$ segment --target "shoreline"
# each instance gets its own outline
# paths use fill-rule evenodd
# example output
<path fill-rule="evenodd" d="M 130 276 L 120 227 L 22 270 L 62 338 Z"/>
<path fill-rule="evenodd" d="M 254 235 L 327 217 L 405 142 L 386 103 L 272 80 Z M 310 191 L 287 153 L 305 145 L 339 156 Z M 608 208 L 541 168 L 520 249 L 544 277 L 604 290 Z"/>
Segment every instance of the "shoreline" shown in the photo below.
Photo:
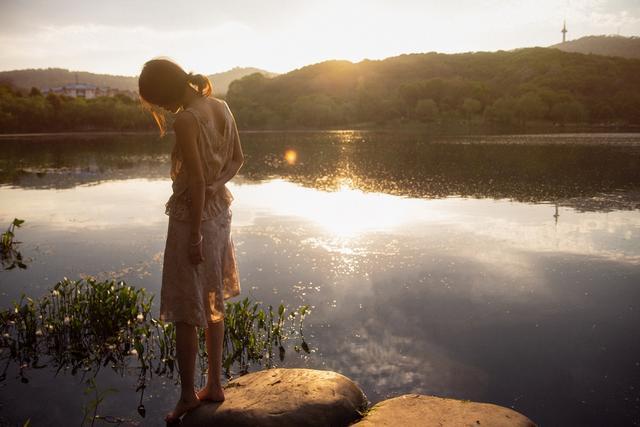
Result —
<path fill-rule="evenodd" d="M 17 133 L 0 133 L 0 139 L 20 138 L 29 137 L 44 137 L 48 136 L 52 137 L 73 136 L 79 135 L 90 136 L 127 135 L 141 135 L 158 133 L 155 131 L 63 131 L 61 132 L 39 132 Z"/>
<path fill-rule="evenodd" d="M 377 128 L 373 128 L 315 129 L 260 129 L 240 130 L 239 134 L 256 134 L 299 133 L 303 134 L 312 133 L 338 133 L 361 132 L 380 132 L 411 133 L 442 137 L 497 136 L 525 136 L 562 135 L 566 136 L 577 135 L 640 135 L 640 128 L 610 129 L 604 128 L 586 129 L 576 128 L 539 130 L 535 129 L 523 129 L 521 133 L 514 129 L 507 130 L 503 132 L 497 131 L 480 132 L 464 129 L 468 132 L 444 132 L 438 129 L 402 128 Z M 78 131 L 44 132 L 0 133 L 0 140 L 5 139 L 30 138 L 77 136 L 121 136 L 156 135 L 160 138 L 158 131 L 117 131 Z M 167 135 L 175 133 L 168 130 Z"/>

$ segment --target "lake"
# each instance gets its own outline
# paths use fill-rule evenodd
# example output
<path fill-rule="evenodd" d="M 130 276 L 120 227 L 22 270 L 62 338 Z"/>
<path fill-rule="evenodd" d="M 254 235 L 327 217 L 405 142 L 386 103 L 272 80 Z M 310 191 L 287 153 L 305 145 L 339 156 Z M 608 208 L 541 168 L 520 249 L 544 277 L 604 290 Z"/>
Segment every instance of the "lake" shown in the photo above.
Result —
<path fill-rule="evenodd" d="M 289 352 L 282 366 L 337 370 L 355 381 L 373 403 L 399 394 L 418 393 L 495 403 L 520 411 L 541 425 L 640 425 L 640 134 L 591 134 L 437 137 L 407 132 L 261 132 L 241 134 L 246 163 L 228 186 L 234 195 L 232 233 L 238 257 L 242 295 L 266 304 L 313 307 L 305 322 L 305 336 L 313 352 L 307 355 Z M 64 277 L 120 278 L 159 296 L 163 253 L 168 221 L 163 207 L 170 194 L 169 161 L 172 138 L 159 139 L 154 134 L 0 138 L 0 224 L 4 230 L 15 217 L 26 221 L 16 234 L 29 268 L 0 272 L 0 303 L 6 309 L 24 293 L 38 297 Z M 33 425 L 79 424 L 87 401 L 81 377 L 43 369 L 29 372 L 29 384 L 21 383 L 14 368 L 0 384 L 1 420 L 13 426 L 30 418 Z M 155 378 L 144 396 L 147 418 L 138 417 L 135 379 L 101 371 L 98 387 L 118 389 L 106 397 L 98 412 L 160 426 L 163 414 L 173 407 L 179 391 L 174 379 Z"/>

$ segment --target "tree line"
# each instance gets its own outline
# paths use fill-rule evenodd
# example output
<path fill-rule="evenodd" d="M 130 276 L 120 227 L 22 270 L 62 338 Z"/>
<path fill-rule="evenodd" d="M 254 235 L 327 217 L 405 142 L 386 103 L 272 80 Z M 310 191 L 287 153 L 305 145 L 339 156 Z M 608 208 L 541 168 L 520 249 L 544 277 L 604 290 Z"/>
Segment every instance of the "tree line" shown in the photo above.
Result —
<path fill-rule="evenodd" d="M 640 125 L 640 60 L 565 52 L 549 48 L 528 48 L 512 51 L 441 54 L 437 53 L 407 54 L 381 60 L 365 60 L 357 63 L 333 60 L 307 66 L 270 78 L 256 72 L 232 82 L 225 96 L 241 129 L 354 128 L 415 124 L 435 127 L 471 124 L 507 126 L 583 124 L 590 125 Z M 87 130 L 154 130 L 154 122 L 138 102 L 125 96 L 103 97 L 88 100 L 50 94 L 44 97 L 35 87 L 29 92 L 4 84 L 0 86 L 0 132 Z"/>
<path fill-rule="evenodd" d="M 378 61 L 366 60 L 354 64 L 348 61 L 328 61 L 304 67 L 270 79 L 255 73 L 231 83 L 226 99 L 234 111 L 240 126 L 244 128 L 339 127 L 372 124 L 401 124 L 422 122 L 434 125 L 467 122 L 519 126 L 531 123 L 556 124 L 578 123 L 593 124 L 640 124 L 640 60 L 571 53 L 545 48 L 530 48 L 513 51 L 485 52 L 457 54 L 407 54 Z"/>
<path fill-rule="evenodd" d="M 148 112 L 143 111 L 139 102 L 123 94 L 117 94 L 112 97 L 97 97 L 92 99 L 76 98 L 50 93 L 45 96 L 35 87 L 28 92 L 14 87 L 10 84 L 4 82 L 0 87 L 0 133 L 27 132 L 85 131 L 102 130 L 116 130 L 120 131 L 141 130 L 153 130 L 155 126 L 153 121 Z"/>

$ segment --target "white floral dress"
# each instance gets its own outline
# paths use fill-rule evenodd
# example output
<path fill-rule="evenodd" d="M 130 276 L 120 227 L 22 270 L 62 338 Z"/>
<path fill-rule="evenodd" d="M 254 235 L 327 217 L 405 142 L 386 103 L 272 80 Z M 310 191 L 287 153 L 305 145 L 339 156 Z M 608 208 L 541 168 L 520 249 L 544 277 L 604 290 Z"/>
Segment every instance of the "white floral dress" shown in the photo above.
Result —
<path fill-rule="evenodd" d="M 225 312 L 224 301 L 241 293 L 234 243 L 230 232 L 232 215 L 230 205 L 234 198 L 226 185 L 212 196 L 206 198 L 202 216 L 201 229 L 204 261 L 195 266 L 190 262 L 188 253 L 190 242 L 190 209 L 187 172 L 177 143 L 172 152 L 171 176 L 173 192 L 164 209 L 169 218 L 163 265 L 160 310 L 160 319 L 164 321 L 181 322 L 203 327 L 210 323 L 223 321 Z M 197 119 L 199 126 L 198 146 L 206 185 L 211 184 L 218 176 L 233 154 L 233 147 L 238 134 L 235 120 L 227 104 L 223 100 L 225 113 L 224 131 L 220 132 L 196 108 L 187 108 Z"/>

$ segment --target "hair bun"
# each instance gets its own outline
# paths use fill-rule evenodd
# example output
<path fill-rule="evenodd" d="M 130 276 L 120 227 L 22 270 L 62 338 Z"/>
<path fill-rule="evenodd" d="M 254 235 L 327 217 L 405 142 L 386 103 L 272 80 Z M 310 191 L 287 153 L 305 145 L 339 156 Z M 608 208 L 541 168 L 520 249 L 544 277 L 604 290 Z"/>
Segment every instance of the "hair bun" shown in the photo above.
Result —
<path fill-rule="evenodd" d="M 189 72 L 186 78 L 187 82 L 194 84 L 197 88 L 199 93 L 204 96 L 209 96 L 212 92 L 212 85 L 209 79 L 205 76 L 201 74 L 194 74 L 193 72 Z"/>

